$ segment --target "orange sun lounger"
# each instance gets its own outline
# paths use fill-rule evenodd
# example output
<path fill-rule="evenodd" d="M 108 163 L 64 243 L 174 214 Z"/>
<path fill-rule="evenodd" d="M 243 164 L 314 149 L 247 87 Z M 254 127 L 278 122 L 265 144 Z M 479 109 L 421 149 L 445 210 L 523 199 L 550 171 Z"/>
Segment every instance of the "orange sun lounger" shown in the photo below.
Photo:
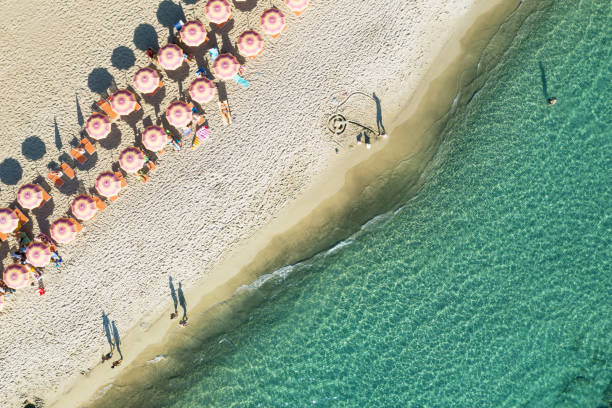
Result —
<path fill-rule="evenodd" d="M 81 144 L 85 149 L 88 153 L 90 155 L 91 155 L 96 152 L 96 149 L 87 138 L 83 138 L 81 141 Z"/>
<path fill-rule="evenodd" d="M 101 211 L 104 211 L 107 207 L 107 206 L 101 199 L 96 196 L 93 196 L 93 198 L 96 204 L 96 208 Z"/>
<path fill-rule="evenodd" d="M 23 214 L 20 210 L 16 208 L 16 209 L 13 210 L 16 216 L 18 217 L 19 221 L 19 225 L 18 230 L 22 226 L 28 222 L 29 222 L 29 218 Z"/>
<path fill-rule="evenodd" d="M 70 155 L 80 163 L 83 164 L 87 159 L 79 150 L 79 148 L 73 148 L 70 153 Z"/>
<path fill-rule="evenodd" d="M 100 99 L 100 100 L 96 102 L 97 106 L 101 108 L 108 117 L 113 121 L 119 119 L 119 115 L 113 110 L 108 102 L 104 99 Z"/>
<path fill-rule="evenodd" d="M 49 171 L 48 178 L 54 183 L 57 188 L 61 187 L 64 183 L 60 176 L 57 175 L 56 172 L 52 171 L 50 173 Z"/>
<path fill-rule="evenodd" d="M 63 173 L 70 179 L 74 179 L 75 175 L 74 170 L 67 164 L 63 162 L 62 162 L 60 166 Z"/>

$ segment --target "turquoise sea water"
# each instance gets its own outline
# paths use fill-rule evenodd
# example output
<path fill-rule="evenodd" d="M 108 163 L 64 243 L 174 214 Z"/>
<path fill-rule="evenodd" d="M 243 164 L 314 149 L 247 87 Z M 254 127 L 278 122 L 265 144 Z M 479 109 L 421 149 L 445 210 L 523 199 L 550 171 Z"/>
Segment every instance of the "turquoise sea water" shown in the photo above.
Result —
<path fill-rule="evenodd" d="M 609 0 L 559 0 L 531 22 L 531 28 L 518 37 L 464 112 L 449 123 L 446 136 L 420 194 L 397 211 L 377 218 L 355 236 L 328 252 L 296 266 L 285 268 L 266 282 L 249 289 L 261 304 L 235 312 L 244 323 L 211 339 L 201 340 L 195 332 L 191 343 L 171 356 L 181 362 L 170 376 L 160 365 L 159 377 L 146 390 L 131 390 L 120 405 L 181 408 L 206 407 L 612 407 L 612 14 Z M 558 104 L 547 107 L 544 96 L 557 96 Z"/>

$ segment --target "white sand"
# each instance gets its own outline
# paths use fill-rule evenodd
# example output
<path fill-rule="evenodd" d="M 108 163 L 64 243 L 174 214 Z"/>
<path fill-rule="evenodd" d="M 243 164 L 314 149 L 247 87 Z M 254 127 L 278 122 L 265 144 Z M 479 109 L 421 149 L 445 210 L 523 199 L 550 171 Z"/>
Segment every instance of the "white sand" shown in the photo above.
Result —
<path fill-rule="evenodd" d="M 98 364 L 101 353 L 108 349 L 100 315 L 105 312 L 123 335 L 139 321 L 144 325 L 167 309 L 171 301 L 168 288 L 168 273 L 186 289 L 202 278 L 236 244 L 253 233 L 304 191 L 335 155 L 334 148 L 340 146 L 341 157 L 353 154 L 355 128 L 334 140 L 324 127 L 334 96 L 342 100 L 342 92 L 375 91 L 382 100 L 386 124 L 397 113 L 405 96 L 412 93 L 462 15 L 466 13 L 473 0 L 334 0 L 311 0 L 311 7 L 297 18 L 276 1 L 288 17 L 288 29 L 277 39 L 266 38 L 264 53 L 248 66 L 246 76 L 252 87 L 246 91 L 232 82 L 226 82 L 229 102 L 236 119 L 230 128 L 223 127 L 214 102 L 205 106 L 213 137 L 196 151 L 166 152 L 146 185 L 130 175 L 129 186 L 115 203 L 89 223 L 76 241 L 61 248 L 65 263 L 59 271 L 47 266 L 44 281 L 48 293 L 40 298 L 33 288 L 18 291 L 0 313 L 0 407 L 18 406 L 24 399 L 45 398 L 80 376 L 80 372 Z M 108 70 L 120 89 L 131 84 L 131 77 L 138 67 L 147 65 L 148 59 L 134 44 L 134 31 L 140 24 L 152 24 L 163 46 L 170 32 L 157 20 L 158 1 L 127 2 L 114 0 L 58 2 L 47 0 L 2 0 L 0 77 L 3 88 L 0 100 L 0 201 L 7 204 L 14 200 L 17 187 L 47 173 L 47 164 L 69 149 L 68 144 L 80 131 L 76 97 L 85 120 L 99 96 L 88 88 L 88 76 L 96 67 Z M 99 172 L 110 169 L 122 148 L 134 143 L 136 135 L 127 122 L 120 122 L 121 143 L 109 150 L 99 144 L 96 164 L 88 171 L 77 171 L 82 191 L 89 190 Z M 34 212 L 34 232 L 68 211 L 72 195 L 51 188 L 52 204 Z M 249 24 L 254 26 L 269 1 L 262 1 L 251 11 L 234 10 L 235 23 L 227 37 L 234 41 Z M 372 101 L 357 97 L 345 110 L 346 115 L 375 127 Z M 113 50 L 122 45 L 134 51 L 135 65 L 123 72 L 112 66 Z M 161 111 L 178 95 L 178 83 L 167 78 Z M 205 20 L 202 0 L 194 5 L 183 5 L 186 16 Z M 143 102 L 144 117 L 156 122 L 154 107 Z M 181 88 L 186 90 L 195 70 L 193 65 Z M 143 130 L 141 116 L 135 115 L 130 122 Z M 46 150 L 42 157 L 33 148 L 43 143 Z"/>

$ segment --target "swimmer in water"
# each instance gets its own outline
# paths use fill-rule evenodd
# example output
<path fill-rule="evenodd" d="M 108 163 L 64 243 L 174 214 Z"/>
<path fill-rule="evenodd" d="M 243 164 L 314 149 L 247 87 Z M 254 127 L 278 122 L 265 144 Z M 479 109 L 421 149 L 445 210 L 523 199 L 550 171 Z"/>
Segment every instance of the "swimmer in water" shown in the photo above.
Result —
<path fill-rule="evenodd" d="M 553 105 L 557 102 L 557 98 L 555 97 L 551 97 L 547 99 L 548 106 L 549 105 Z"/>

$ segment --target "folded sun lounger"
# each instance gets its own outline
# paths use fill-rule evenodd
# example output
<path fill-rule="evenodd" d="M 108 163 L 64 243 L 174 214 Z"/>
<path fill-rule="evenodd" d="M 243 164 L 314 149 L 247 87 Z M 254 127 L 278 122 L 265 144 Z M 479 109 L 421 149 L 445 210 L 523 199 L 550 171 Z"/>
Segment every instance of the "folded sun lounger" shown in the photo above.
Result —
<path fill-rule="evenodd" d="M 54 183 L 57 188 L 61 187 L 64 183 L 60 176 L 57 175 L 56 172 L 53 171 L 48 174 L 48 178 Z"/>
<path fill-rule="evenodd" d="M 90 155 L 91 155 L 96 152 L 96 149 L 87 138 L 83 138 L 81 141 L 81 144 L 85 149 L 88 153 Z"/>
<path fill-rule="evenodd" d="M 60 166 L 63 173 L 70 179 L 74 179 L 75 175 L 74 170 L 67 164 L 63 162 L 62 162 Z"/>
<path fill-rule="evenodd" d="M 96 102 L 97 106 L 101 108 L 108 117 L 113 121 L 119 119 L 119 115 L 113 110 L 108 102 L 104 99 L 100 99 L 100 100 Z"/>
<path fill-rule="evenodd" d="M 80 151 L 76 148 L 75 148 L 71 150 L 70 155 L 80 163 L 83 164 L 88 159 L 83 155 L 82 155 Z"/>

